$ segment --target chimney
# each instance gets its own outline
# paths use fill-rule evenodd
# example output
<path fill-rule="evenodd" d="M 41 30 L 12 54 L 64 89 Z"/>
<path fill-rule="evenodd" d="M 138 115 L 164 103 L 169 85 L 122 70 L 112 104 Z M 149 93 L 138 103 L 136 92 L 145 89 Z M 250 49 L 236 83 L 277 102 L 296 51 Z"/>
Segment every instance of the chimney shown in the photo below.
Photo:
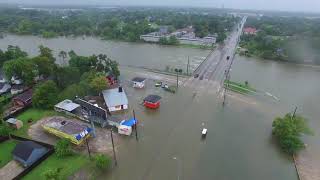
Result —
<path fill-rule="evenodd" d="M 121 86 L 118 88 L 118 90 L 120 93 L 124 91 L 123 90 Z"/>

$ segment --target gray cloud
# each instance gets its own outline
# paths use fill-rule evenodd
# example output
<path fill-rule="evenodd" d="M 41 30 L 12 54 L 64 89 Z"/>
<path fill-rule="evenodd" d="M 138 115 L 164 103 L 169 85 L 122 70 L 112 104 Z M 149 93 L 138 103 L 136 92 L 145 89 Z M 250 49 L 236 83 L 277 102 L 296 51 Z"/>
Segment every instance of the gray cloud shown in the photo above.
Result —
<path fill-rule="evenodd" d="M 38 4 L 57 5 L 76 4 L 81 5 L 79 4 L 85 5 L 89 4 L 94 5 L 142 5 L 167 6 L 190 6 L 213 7 L 222 7 L 223 5 L 227 8 L 244 9 L 272 10 L 298 11 L 313 12 L 320 12 L 320 0 L 163 0 L 159 1 L 151 0 L 0 0 L 0 3 L 9 3 L 32 4 Z"/>

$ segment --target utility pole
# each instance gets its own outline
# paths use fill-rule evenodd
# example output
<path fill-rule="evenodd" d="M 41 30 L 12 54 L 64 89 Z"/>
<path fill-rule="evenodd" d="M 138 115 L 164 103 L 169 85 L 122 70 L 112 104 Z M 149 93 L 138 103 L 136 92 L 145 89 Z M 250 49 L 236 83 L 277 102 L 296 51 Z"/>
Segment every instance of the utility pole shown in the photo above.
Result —
<path fill-rule="evenodd" d="M 117 160 L 114 146 L 113 133 L 112 129 L 110 130 L 111 134 L 111 138 L 112 142 L 113 152 L 115 164 L 117 167 Z"/>
<path fill-rule="evenodd" d="M 84 140 L 86 141 L 87 149 L 89 156 L 90 160 L 91 158 L 91 154 L 88 142 L 87 138 Z"/>
<path fill-rule="evenodd" d="M 187 70 L 187 75 L 189 75 L 189 66 L 190 60 L 189 62 L 189 57 L 188 55 L 188 59 Z"/>
<path fill-rule="evenodd" d="M 138 134 L 137 125 L 137 121 L 135 116 L 135 112 L 133 108 L 133 115 L 135 122 L 135 126 L 134 124 L 135 129 L 136 141 L 138 141 Z"/>

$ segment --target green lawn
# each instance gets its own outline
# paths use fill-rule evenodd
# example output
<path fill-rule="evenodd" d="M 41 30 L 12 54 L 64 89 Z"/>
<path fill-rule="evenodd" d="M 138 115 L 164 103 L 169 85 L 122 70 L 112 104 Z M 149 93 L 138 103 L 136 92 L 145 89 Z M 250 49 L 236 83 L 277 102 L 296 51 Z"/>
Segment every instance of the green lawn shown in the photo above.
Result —
<path fill-rule="evenodd" d="M 45 179 L 43 173 L 49 169 L 61 168 L 60 174 L 60 178 L 62 179 L 66 179 L 71 175 L 78 171 L 81 168 L 85 166 L 89 166 L 91 165 L 91 161 L 89 160 L 88 156 L 75 154 L 74 155 L 63 158 L 59 158 L 54 154 L 53 154 L 31 171 L 31 172 L 22 178 L 25 180 Z"/>
<path fill-rule="evenodd" d="M 231 81 L 224 80 L 226 81 L 224 83 L 225 87 L 226 87 L 232 91 L 240 93 L 245 94 L 255 93 L 256 91 L 255 89 L 251 87 L 244 84 L 239 83 Z"/>
<path fill-rule="evenodd" d="M 45 117 L 57 115 L 59 115 L 59 113 L 52 110 L 43 110 L 31 108 L 20 114 L 17 118 L 18 119 L 22 121 L 23 121 L 23 127 L 20 129 L 13 132 L 14 135 L 25 137 L 29 137 L 27 132 L 30 126 L 35 123 L 39 120 Z M 29 118 L 30 119 L 32 119 L 32 123 L 28 123 Z"/>
<path fill-rule="evenodd" d="M 11 161 L 13 158 L 11 153 L 15 147 L 15 146 L 17 143 L 16 141 L 12 140 L 7 140 L 7 141 L 0 143 L 0 168 L 1 168 L 6 165 L 9 161 Z"/>

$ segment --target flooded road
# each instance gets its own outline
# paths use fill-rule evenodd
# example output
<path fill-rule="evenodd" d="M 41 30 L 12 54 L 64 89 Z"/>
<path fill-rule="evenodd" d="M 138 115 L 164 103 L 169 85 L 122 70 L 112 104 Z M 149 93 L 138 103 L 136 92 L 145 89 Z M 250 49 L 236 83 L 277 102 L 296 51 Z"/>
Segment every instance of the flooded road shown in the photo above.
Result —
<path fill-rule="evenodd" d="M 64 38 L 62 37 L 50 39 L 45 39 L 34 36 L 26 36 L 6 35 L 4 39 L 0 39 L 0 49 L 6 49 L 8 45 L 17 45 L 31 56 L 39 55 L 38 45 L 43 45 L 48 47 L 53 50 L 59 63 L 58 53 L 62 50 L 67 51 L 74 50 L 77 54 L 89 56 L 89 55 L 102 53 L 106 54 L 114 60 L 118 61 L 122 65 L 152 68 L 160 70 L 164 70 L 168 64 L 172 68 L 181 68 L 186 71 L 189 55 L 190 61 L 190 69 L 193 70 L 203 61 L 209 52 L 209 50 L 186 48 L 171 46 L 161 46 L 154 44 L 121 42 L 113 41 L 104 41 L 94 37 L 78 38 Z"/>

